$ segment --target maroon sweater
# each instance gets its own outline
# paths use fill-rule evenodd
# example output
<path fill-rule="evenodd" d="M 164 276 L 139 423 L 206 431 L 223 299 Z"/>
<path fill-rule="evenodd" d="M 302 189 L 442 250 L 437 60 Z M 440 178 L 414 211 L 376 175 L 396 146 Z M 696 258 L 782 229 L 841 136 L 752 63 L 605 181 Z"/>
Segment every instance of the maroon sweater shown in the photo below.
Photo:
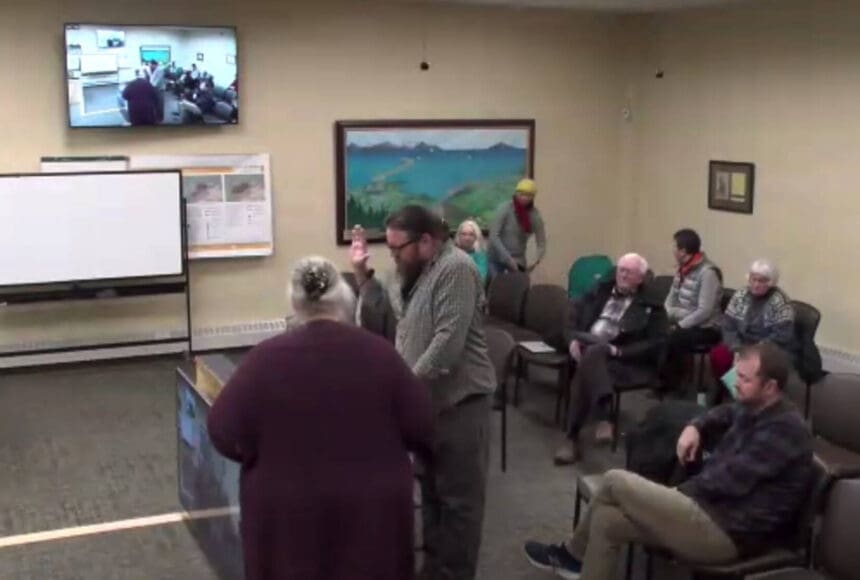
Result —
<path fill-rule="evenodd" d="M 316 321 L 264 342 L 249 352 L 212 407 L 208 420 L 209 436 L 220 453 L 242 464 L 240 491 L 242 538 L 247 580 L 410 580 L 414 571 L 413 474 L 407 450 L 428 455 L 432 446 L 432 414 L 429 394 L 388 342 L 359 328 L 329 321 Z"/>
<path fill-rule="evenodd" d="M 158 104 L 159 104 L 157 91 L 147 79 L 139 78 L 130 82 L 122 92 L 122 96 L 128 103 L 128 111 L 130 124 L 135 126 L 142 125 L 154 125 L 158 124 Z"/>

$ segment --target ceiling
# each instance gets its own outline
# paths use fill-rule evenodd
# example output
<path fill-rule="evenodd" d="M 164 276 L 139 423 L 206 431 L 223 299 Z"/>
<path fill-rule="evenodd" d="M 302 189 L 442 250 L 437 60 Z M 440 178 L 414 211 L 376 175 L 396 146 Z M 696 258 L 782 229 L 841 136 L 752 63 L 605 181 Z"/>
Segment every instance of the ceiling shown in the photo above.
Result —
<path fill-rule="evenodd" d="M 483 5 L 496 5 L 523 8 L 559 8 L 585 10 L 596 10 L 614 12 L 651 12 L 675 10 L 698 7 L 733 4 L 753 1 L 751 0 L 424 0 L 425 2 L 438 3 L 453 3 Z"/>

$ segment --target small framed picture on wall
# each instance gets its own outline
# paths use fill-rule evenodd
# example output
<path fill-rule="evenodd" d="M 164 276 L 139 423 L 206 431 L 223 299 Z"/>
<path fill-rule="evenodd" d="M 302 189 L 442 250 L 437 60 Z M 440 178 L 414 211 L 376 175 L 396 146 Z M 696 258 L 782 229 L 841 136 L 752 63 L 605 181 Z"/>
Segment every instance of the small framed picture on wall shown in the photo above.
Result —
<path fill-rule="evenodd" d="M 754 163 L 725 161 L 709 161 L 708 205 L 710 209 L 749 214 L 753 213 L 755 167 Z"/>
<path fill-rule="evenodd" d="M 198 62 L 203 62 L 204 60 L 204 53 L 197 53 L 196 58 Z"/>

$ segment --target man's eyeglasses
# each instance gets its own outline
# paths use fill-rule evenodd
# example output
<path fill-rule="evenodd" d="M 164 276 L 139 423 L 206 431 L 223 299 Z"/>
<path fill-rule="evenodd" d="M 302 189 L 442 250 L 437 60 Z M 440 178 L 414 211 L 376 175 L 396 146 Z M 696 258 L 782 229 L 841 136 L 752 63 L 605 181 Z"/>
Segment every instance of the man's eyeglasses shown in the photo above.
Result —
<path fill-rule="evenodd" d="M 411 245 L 416 243 L 418 240 L 414 238 L 413 240 L 409 240 L 397 246 L 393 246 L 389 245 L 388 248 L 392 255 L 399 255 L 402 250 Z"/>

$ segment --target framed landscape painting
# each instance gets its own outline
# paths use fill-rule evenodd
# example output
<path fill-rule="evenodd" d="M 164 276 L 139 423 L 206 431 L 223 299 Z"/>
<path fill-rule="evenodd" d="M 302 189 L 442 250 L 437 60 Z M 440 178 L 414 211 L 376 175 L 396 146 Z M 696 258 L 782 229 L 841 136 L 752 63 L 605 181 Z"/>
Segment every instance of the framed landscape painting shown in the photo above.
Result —
<path fill-rule="evenodd" d="M 392 211 L 409 204 L 421 204 L 438 212 L 454 231 L 463 219 L 475 219 L 485 230 L 500 206 L 511 199 L 518 179 L 533 176 L 535 131 L 535 120 L 411 120 L 407 121 L 344 121 L 336 123 L 337 203 L 337 244 L 348 244 L 351 240 L 351 230 L 356 225 L 364 226 L 369 241 L 384 241 L 384 221 Z"/>

